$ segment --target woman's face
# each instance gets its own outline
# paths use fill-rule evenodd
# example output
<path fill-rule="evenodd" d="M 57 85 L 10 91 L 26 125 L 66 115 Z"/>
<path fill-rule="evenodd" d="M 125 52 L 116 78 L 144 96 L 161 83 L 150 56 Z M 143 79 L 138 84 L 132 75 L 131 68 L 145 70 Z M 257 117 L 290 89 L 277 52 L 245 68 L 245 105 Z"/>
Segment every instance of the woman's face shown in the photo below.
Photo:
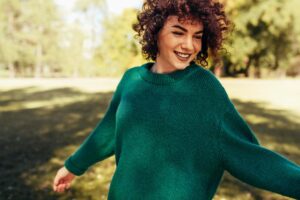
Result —
<path fill-rule="evenodd" d="M 179 22 L 177 16 L 169 16 L 166 21 L 164 25 L 158 34 L 158 46 L 159 52 L 156 59 L 156 64 L 167 71 L 171 71 L 179 69 L 183 69 L 189 65 L 191 61 L 193 61 L 196 56 L 201 50 L 203 30 L 203 24 L 198 21 L 187 21 Z"/>

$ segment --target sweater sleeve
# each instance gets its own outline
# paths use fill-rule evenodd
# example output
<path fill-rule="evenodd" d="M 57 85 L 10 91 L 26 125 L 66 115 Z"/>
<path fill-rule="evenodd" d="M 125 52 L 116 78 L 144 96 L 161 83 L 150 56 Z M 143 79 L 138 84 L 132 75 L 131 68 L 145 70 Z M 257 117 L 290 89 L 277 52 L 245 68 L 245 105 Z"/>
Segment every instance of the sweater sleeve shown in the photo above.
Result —
<path fill-rule="evenodd" d="M 277 153 L 267 149 L 260 145 L 252 130 L 251 129 L 235 108 L 231 101 L 228 109 L 223 116 L 220 125 L 220 144 L 223 163 L 225 170 L 240 180 L 256 187 L 290 197 L 300 199 L 300 167 L 296 164 L 285 157 Z"/>
<path fill-rule="evenodd" d="M 114 153 L 115 137 L 114 139 L 115 134 L 116 112 L 119 104 L 121 93 L 122 78 L 118 85 L 116 90 L 112 98 L 103 118 L 102 119 L 95 128 L 83 142 L 80 146 L 65 162 L 65 167 L 71 172 L 76 175 L 81 175 L 92 165 L 113 155 Z"/>

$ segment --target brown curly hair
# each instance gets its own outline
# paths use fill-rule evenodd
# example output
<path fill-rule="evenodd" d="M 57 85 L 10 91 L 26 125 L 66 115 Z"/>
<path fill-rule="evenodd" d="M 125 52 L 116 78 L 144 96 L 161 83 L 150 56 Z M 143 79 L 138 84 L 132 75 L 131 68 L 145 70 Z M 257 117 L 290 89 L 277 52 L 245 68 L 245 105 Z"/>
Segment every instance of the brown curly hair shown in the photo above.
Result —
<path fill-rule="evenodd" d="M 139 39 L 139 41 L 142 46 L 142 52 L 147 60 L 156 60 L 157 53 L 159 52 L 157 44 L 159 31 L 163 26 L 167 18 L 172 15 L 178 16 L 180 22 L 187 20 L 194 20 L 201 21 L 204 26 L 202 41 L 202 46 L 201 50 L 196 57 L 194 61 L 199 63 L 204 66 L 207 66 L 208 50 L 215 59 L 218 58 L 218 51 L 222 49 L 222 44 L 225 38 L 224 36 L 226 31 L 228 31 L 231 23 L 226 16 L 222 4 L 213 0 L 145 0 L 141 11 L 139 12 L 137 17 L 138 21 L 131 27 L 138 33 L 134 36 Z"/>

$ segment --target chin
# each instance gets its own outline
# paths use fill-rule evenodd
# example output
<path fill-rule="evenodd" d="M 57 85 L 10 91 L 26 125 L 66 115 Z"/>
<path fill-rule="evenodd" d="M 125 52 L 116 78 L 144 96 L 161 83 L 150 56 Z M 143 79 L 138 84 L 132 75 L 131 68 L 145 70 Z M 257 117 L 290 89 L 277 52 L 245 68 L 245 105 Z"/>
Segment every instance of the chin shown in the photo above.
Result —
<path fill-rule="evenodd" d="M 182 62 L 184 61 L 181 61 L 177 60 L 176 56 L 173 60 L 174 61 L 175 59 L 175 62 L 172 63 L 175 68 L 178 69 L 185 69 L 188 65 L 189 67 L 190 63 L 194 60 L 193 59 L 186 61 Z"/>
<path fill-rule="evenodd" d="M 185 69 L 190 63 L 191 62 L 181 63 L 183 62 L 180 63 L 179 61 L 178 63 L 174 63 L 175 68 L 180 69 Z"/>

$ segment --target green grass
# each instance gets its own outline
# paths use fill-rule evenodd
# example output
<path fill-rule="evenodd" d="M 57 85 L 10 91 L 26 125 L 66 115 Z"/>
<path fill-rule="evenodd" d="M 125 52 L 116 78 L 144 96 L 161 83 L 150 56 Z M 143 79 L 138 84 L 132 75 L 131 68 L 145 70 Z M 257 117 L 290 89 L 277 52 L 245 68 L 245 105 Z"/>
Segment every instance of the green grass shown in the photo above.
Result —
<path fill-rule="evenodd" d="M 115 168 L 114 158 L 112 157 L 94 166 L 84 175 L 76 179 L 70 190 L 63 194 L 56 194 L 52 192 L 52 181 L 57 170 L 62 166 L 64 161 L 77 147 L 103 116 L 113 93 L 100 91 L 84 92 L 77 87 L 65 87 L 59 84 L 54 87 L 46 88 L 35 83 L 24 86 L 20 84 L 9 87 L 1 83 L 0 90 L 0 148 L 0 182 L 1 186 L 0 195 L 1 200 L 17 200 L 21 199 L 32 200 L 48 200 L 56 199 L 60 200 L 73 199 L 106 199 L 110 181 Z M 296 163 L 300 164 L 300 132 L 299 113 L 285 107 L 270 108 L 264 100 L 248 101 L 234 97 L 233 102 L 254 131 L 262 144 L 268 148 L 282 154 Z M 261 199 L 290 199 L 252 187 L 239 181 L 226 172 L 214 200 L 229 199 L 240 199 L 244 200 Z M 296 91 L 294 95 L 286 98 L 298 98 Z M 248 86 L 239 89 L 244 90 L 251 86 L 251 82 Z"/>

